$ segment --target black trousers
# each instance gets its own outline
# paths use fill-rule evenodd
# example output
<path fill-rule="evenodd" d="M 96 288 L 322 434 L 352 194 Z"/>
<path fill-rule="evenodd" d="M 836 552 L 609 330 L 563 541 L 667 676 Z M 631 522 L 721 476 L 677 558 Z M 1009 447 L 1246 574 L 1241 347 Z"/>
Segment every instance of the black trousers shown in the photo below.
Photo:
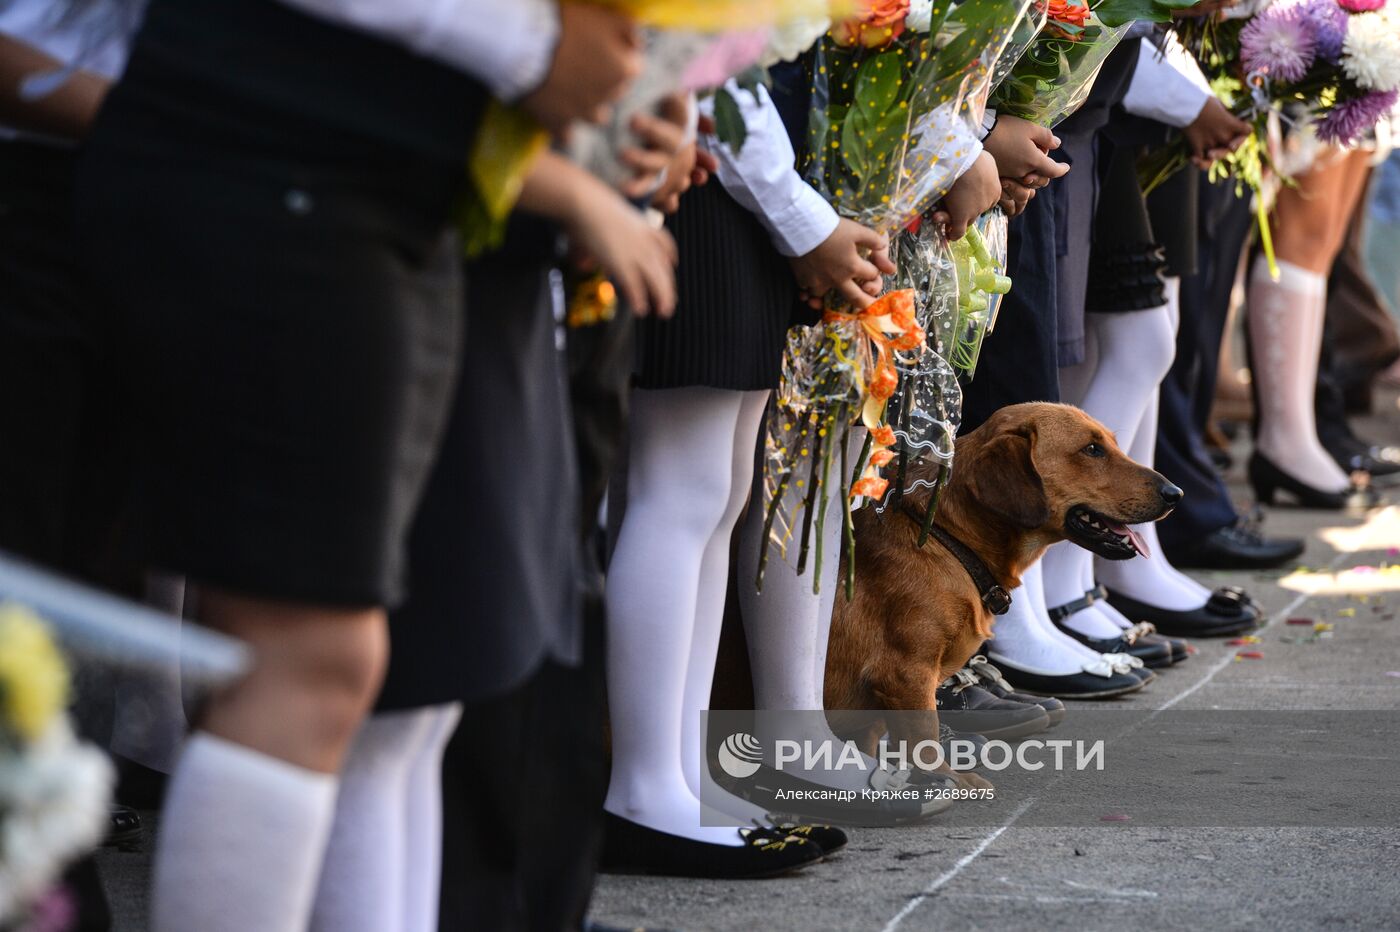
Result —
<path fill-rule="evenodd" d="M 1023 402 L 1059 400 L 1056 283 L 1056 230 L 1055 199 L 1047 188 L 1030 201 L 1024 213 L 1009 223 L 1007 268 L 1014 285 L 1002 302 L 994 331 L 986 337 L 974 379 L 964 384 L 961 433 L 971 432 L 1002 407 Z"/>
<path fill-rule="evenodd" d="M 1253 221 L 1248 200 L 1236 197 L 1231 185 L 1211 185 L 1202 179 L 1198 195 L 1199 220 L 1197 274 L 1181 278 L 1180 308 L 1181 316 L 1175 361 L 1161 387 L 1156 462 L 1156 468 L 1187 493 L 1179 507 L 1157 527 L 1164 546 L 1178 546 L 1237 522 L 1238 514 L 1205 448 L 1204 435 L 1214 395 L 1220 352 L 1236 270 Z"/>

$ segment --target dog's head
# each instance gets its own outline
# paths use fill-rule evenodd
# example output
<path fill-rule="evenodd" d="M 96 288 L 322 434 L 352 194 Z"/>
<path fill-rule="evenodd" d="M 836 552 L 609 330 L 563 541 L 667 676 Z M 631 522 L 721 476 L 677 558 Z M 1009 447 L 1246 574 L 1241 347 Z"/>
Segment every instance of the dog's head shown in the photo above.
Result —
<path fill-rule="evenodd" d="M 1120 450 L 1110 430 L 1075 406 L 1045 403 L 1027 403 L 1004 408 L 959 443 L 959 462 L 972 497 L 983 507 L 1024 530 L 1041 532 L 1044 536 L 1068 539 L 1104 558 L 1126 560 L 1144 551 L 1141 539 L 1128 525 L 1165 518 L 1182 497 L 1184 492 L 1153 470 L 1135 462 Z M 972 456 L 963 458 L 964 445 Z"/>

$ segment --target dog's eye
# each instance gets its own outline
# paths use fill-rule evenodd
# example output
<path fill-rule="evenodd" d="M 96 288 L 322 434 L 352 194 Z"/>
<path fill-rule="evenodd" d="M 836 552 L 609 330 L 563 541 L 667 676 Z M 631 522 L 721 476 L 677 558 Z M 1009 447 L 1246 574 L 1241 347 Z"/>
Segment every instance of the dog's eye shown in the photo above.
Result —
<path fill-rule="evenodd" d="M 1081 452 L 1091 457 L 1098 458 L 1106 457 L 1106 450 L 1101 444 L 1094 442 L 1087 445 Z"/>

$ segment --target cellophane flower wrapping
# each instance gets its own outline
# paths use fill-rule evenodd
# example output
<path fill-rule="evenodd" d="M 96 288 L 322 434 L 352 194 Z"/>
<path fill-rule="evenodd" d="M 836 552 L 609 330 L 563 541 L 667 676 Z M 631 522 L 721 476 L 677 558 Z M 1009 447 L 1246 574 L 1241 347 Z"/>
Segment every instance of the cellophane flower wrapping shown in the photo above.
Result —
<path fill-rule="evenodd" d="M 783 367 L 783 382 L 769 417 L 765 446 L 765 505 L 771 549 L 803 572 L 815 561 L 814 590 L 819 583 L 821 558 L 811 539 L 820 528 L 830 497 L 882 499 L 889 484 L 878 472 L 893 463 L 896 441 L 911 448 L 905 455 L 906 476 L 913 456 L 943 457 L 949 449 L 960 399 L 952 369 L 924 339 L 928 324 L 945 327 L 957 298 L 938 291 L 953 269 L 945 247 L 931 234 L 903 239 L 901 232 L 932 207 L 979 155 L 980 127 L 994 70 L 1031 5 L 1029 0 L 969 0 L 951 9 L 943 2 L 927 5 L 916 24 L 927 32 L 908 26 L 908 5 L 891 0 L 872 5 L 867 20 L 837 24 L 808 57 L 813 100 L 803 174 L 843 215 L 890 236 L 899 270 L 876 311 L 857 314 L 833 305 L 821 324 L 790 331 Z M 855 463 L 845 461 L 847 431 L 858 416 L 872 435 Z M 886 420 L 884 407 L 899 391 L 899 422 Z"/>
<path fill-rule="evenodd" d="M 1050 11 L 1041 30 L 993 92 L 991 106 L 1000 114 L 1005 113 L 1047 127 L 1053 127 L 1078 110 L 1086 100 L 1105 61 L 1126 35 L 1130 24 L 1106 26 L 1094 16 L 1088 6 L 1057 1 L 1040 7 Z M 1057 13 L 1070 19 L 1056 19 Z"/>

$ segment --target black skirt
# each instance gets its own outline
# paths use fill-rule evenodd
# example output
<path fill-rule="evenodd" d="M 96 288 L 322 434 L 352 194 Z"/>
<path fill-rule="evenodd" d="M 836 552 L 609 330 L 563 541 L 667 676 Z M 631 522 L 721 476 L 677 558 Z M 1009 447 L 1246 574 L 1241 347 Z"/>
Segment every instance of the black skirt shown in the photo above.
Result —
<path fill-rule="evenodd" d="M 1094 222 L 1085 310 L 1091 313 L 1111 313 L 1143 310 L 1160 306 L 1166 299 L 1163 277 L 1166 265 L 1163 251 L 1155 236 L 1137 175 L 1137 163 L 1140 150 L 1136 145 L 1106 145 L 1105 149 L 1111 148 L 1101 182 L 1101 195 Z"/>
<path fill-rule="evenodd" d="M 150 564 L 210 585 L 263 597 L 351 606 L 392 604 L 399 599 L 407 527 L 435 455 L 455 376 L 461 308 L 459 249 L 448 215 L 461 178 L 475 96 L 459 75 L 370 37 L 346 32 L 267 0 L 155 0 L 124 77 L 107 99 L 80 160 L 76 196 L 81 257 L 111 322 L 123 386 L 133 397 L 140 555 Z"/>
<path fill-rule="evenodd" d="M 687 194 L 667 226 L 676 238 L 680 259 L 677 275 L 679 301 L 672 320 L 643 319 L 637 327 L 636 387 L 658 389 L 700 386 L 737 391 L 774 390 L 779 383 L 786 333 L 798 314 L 796 286 L 787 260 L 774 249 L 768 234 L 755 217 L 731 198 L 716 180 Z"/>

